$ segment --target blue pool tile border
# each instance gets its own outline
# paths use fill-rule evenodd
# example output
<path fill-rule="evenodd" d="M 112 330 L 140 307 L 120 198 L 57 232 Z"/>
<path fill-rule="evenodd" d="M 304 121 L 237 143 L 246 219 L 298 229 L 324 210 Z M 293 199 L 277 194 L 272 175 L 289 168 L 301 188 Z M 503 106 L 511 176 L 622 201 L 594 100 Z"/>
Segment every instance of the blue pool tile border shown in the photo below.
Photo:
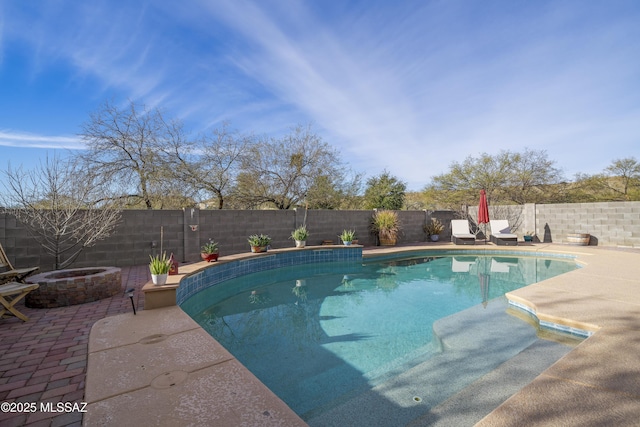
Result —
<path fill-rule="evenodd" d="M 250 258 L 213 265 L 198 272 L 183 278 L 176 292 L 176 304 L 180 305 L 201 291 L 226 281 L 250 274 L 296 265 L 325 263 L 330 262 L 355 262 L 362 263 L 363 258 L 361 245 L 341 248 L 326 248 L 308 249 L 296 251 L 276 252 L 263 254 Z"/>

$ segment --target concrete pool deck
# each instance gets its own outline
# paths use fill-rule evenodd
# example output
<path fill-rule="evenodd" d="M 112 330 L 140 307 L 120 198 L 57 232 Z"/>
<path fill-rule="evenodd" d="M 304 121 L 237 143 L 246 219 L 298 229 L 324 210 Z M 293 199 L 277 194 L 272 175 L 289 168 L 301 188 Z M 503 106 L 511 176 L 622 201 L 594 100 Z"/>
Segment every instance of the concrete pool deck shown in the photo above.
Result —
<path fill-rule="evenodd" d="M 492 245 L 456 246 L 449 244 L 428 244 L 389 248 L 366 248 L 365 255 L 421 249 L 443 249 L 539 252 L 575 255 L 582 268 L 510 293 L 510 298 L 529 307 L 540 318 L 549 322 L 589 330 L 595 333 L 487 415 L 479 418 L 478 426 L 548 425 L 608 425 L 625 426 L 637 425 L 640 417 L 640 254 L 636 251 L 616 251 L 599 248 L 544 244 L 523 245 L 516 247 L 500 247 Z M 241 425 L 305 425 L 305 423 L 183 312 L 177 307 L 142 311 L 138 316 L 126 314 L 101 320 L 94 325 L 90 336 L 88 369 L 85 399 L 89 404 L 84 419 L 84 425 L 155 425 L 188 424 L 232 426 Z M 432 416 L 413 420 L 411 426 L 434 425 Z"/>
<path fill-rule="evenodd" d="M 181 425 L 305 425 L 302 421 L 211 338 L 177 307 L 138 311 L 134 317 L 128 298 L 120 296 L 87 304 L 48 310 L 19 307 L 32 319 L 25 323 L 15 319 L 1 319 L 0 324 L 0 373 L 0 400 L 28 402 L 59 401 L 89 402 L 86 413 L 48 414 L 44 413 L 0 414 L 0 424 L 5 425 L 101 425 L 174 425 L 178 417 Z M 526 301 L 542 318 L 575 326 L 596 327 L 598 331 L 487 415 L 478 409 L 472 422 L 455 425 L 505 426 L 518 425 L 617 425 L 638 425 L 640 412 L 640 250 L 613 250 L 603 247 L 582 247 L 540 244 L 505 248 L 488 245 L 466 247 L 443 243 L 390 248 L 365 248 L 365 254 L 415 249 L 506 250 L 576 254 L 584 268 L 513 292 L 514 297 Z M 123 289 L 134 287 L 139 290 L 149 277 L 147 266 L 138 266 L 144 277 L 123 274 Z M 469 394 L 470 409 L 460 407 L 460 411 L 474 411 L 472 400 L 490 393 L 480 388 Z M 446 425 L 441 417 L 435 424 L 426 417 L 414 420 L 410 425 Z M 440 407 L 455 405 L 451 399 L 430 410 L 437 417 Z M 87 369 L 87 382 L 84 386 L 84 369 Z M 87 353 L 87 338 L 91 343 Z"/>

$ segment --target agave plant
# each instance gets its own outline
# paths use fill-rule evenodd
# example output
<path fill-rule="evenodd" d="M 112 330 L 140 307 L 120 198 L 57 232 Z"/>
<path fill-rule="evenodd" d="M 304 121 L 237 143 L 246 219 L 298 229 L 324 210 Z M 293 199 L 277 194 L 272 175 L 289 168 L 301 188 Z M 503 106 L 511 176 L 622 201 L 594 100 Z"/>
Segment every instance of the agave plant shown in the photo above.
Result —
<path fill-rule="evenodd" d="M 166 252 L 162 254 L 162 256 L 158 255 L 154 257 L 150 255 L 150 262 L 149 266 L 151 274 L 157 275 L 164 274 L 168 274 L 171 264 L 169 258 L 166 257 Z"/>
<path fill-rule="evenodd" d="M 309 235 L 308 231 L 304 225 L 297 228 L 293 231 L 292 230 L 290 238 L 297 241 L 306 241 Z"/>
<path fill-rule="evenodd" d="M 345 242 L 351 242 L 356 239 L 355 238 L 356 234 L 354 230 L 347 230 L 345 229 L 339 236 L 342 241 Z"/>
<path fill-rule="evenodd" d="M 250 236 L 249 235 L 248 242 L 249 244 L 254 247 L 263 247 L 268 246 L 271 242 L 272 239 L 268 235 L 262 234 L 255 234 Z"/>

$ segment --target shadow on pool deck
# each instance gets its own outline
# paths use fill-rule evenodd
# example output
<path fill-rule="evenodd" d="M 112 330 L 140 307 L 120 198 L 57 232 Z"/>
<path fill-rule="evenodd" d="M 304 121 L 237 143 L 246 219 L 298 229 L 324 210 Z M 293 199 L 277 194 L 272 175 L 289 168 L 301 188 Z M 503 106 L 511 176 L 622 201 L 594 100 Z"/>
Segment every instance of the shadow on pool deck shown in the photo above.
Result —
<path fill-rule="evenodd" d="M 603 248 L 538 244 L 505 249 L 514 250 L 577 253 L 585 268 L 512 292 L 515 296 L 549 320 L 601 327 L 596 333 L 540 375 L 479 422 L 478 426 L 510 426 L 514 425 L 567 426 L 601 425 L 636 426 L 640 417 L 640 292 L 640 255 L 638 250 L 610 250 Z M 133 320 L 130 299 L 123 295 L 83 305 L 51 309 L 29 309 L 20 304 L 19 309 L 32 319 L 26 323 L 14 318 L 0 319 L 0 402 L 84 402 L 89 332 L 95 321 L 120 313 Z M 232 388 L 239 377 L 244 378 L 243 368 L 224 355 L 225 349 L 217 349 L 221 358 L 210 355 L 204 367 L 199 360 L 174 360 L 175 377 L 157 380 L 155 386 L 163 396 L 184 404 L 184 416 L 196 413 L 202 402 L 225 409 L 217 415 L 217 425 L 266 425 L 270 424 L 303 425 L 284 410 L 243 415 L 244 399 L 236 399 L 238 392 L 248 391 L 254 393 L 252 401 L 268 402 L 268 406 L 278 407 L 273 397 L 258 384 L 249 382 L 246 390 Z M 81 425 L 83 413 L 36 413 L 0 413 L 0 424 L 4 426 L 33 425 Z M 153 404 L 141 390 L 133 402 L 132 395 L 122 394 L 119 409 L 125 422 L 133 422 L 137 415 L 144 416 L 140 405 L 151 408 Z M 122 268 L 123 290 L 130 287 L 141 288 L 149 279 L 147 265 Z M 222 399 L 213 398 L 208 393 L 208 369 L 223 368 L 219 375 L 226 375 L 229 393 Z M 176 383 L 181 377 L 181 368 L 190 364 L 187 370 L 203 388 L 190 390 L 194 399 L 187 400 Z M 139 325 L 146 318 L 164 319 L 173 309 L 144 310 L 135 319 Z M 503 250 L 491 245 L 464 248 L 444 243 L 423 245 L 419 248 L 450 249 Z M 416 419 L 410 426 L 442 424 L 435 407 L 432 416 Z M 134 345 L 150 331 L 128 329 L 138 337 Z M 479 384 L 476 394 L 465 388 L 475 398 L 486 399 Z M 408 246 L 392 249 L 366 249 L 368 253 L 390 250 L 409 250 Z M 86 425 L 93 425 L 90 415 L 84 413 Z M 166 401 L 160 400 L 155 407 L 166 408 Z M 142 304 L 142 296 L 136 291 L 136 301 Z M 174 412 L 174 422 L 181 418 L 181 414 Z M 189 325 L 183 333 L 195 333 Z M 157 424 L 173 421 L 161 418 Z M 450 404 L 455 406 L 453 399 L 439 406 Z M 215 346 L 212 341 L 199 345 Z M 209 406 L 205 412 L 216 414 Z M 468 408 L 460 407 L 460 411 L 474 411 Z M 152 355 L 147 348 L 142 354 Z M 465 397 L 457 402 L 469 401 Z"/>

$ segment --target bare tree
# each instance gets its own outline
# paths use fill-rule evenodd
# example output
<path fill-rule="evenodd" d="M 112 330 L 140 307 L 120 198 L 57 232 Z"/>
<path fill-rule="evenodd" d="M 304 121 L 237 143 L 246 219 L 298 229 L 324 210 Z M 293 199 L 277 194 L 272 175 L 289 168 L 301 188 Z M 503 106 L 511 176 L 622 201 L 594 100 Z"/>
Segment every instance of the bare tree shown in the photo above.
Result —
<path fill-rule="evenodd" d="M 246 155 L 253 142 L 253 138 L 249 136 L 243 136 L 229 129 L 226 122 L 222 127 L 202 136 L 194 141 L 186 141 L 178 137 L 171 138 L 167 157 L 173 176 L 192 190 L 193 194 L 197 194 L 200 201 L 204 201 L 213 197 L 217 200 L 217 209 L 223 209 L 226 197 L 235 185 L 242 158 Z"/>
<path fill-rule="evenodd" d="M 310 127 L 296 126 L 289 135 L 279 139 L 265 139 L 254 144 L 249 151 L 247 156 L 243 157 L 242 171 L 239 175 L 236 190 L 237 197 L 246 207 L 253 208 L 265 206 L 272 206 L 278 209 L 289 209 L 307 201 L 312 206 L 326 206 L 336 198 L 320 198 L 319 188 L 347 191 L 356 187 L 352 185 L 358 178 L 348 179 L 338 153 L 320 138 Z M 319 197 L 315 200 L 308 199 L 312 196 Z"/>
<path fill-rule="evenodd" d="M 630 189 L 640 187 L 640 163 L 633 157 L 628 158 L 617 159 L 612 162 L 605 170 L 608 176 L 616 178 L 607 180 L 608 187 L 615 193 L 622 197 L 625 200 L 630 200 Z"/>
<path fill-rule="evenodd" d="M 558 201 L 559 195 L 565 188 L 562 184 L 565 179 L 561 170 L 554 167 L 555 162 L 548 158 L 546 151 L 542 150 L 533 150 L 526 148 L 523 153 L 509 153 L 508 157 L 509 171 L 507 183 L 504 189 L 511 201 L 517 204 L 551 202 Z"/>
<path fill-rule="evenodd" d="M 166 121 L 159 109 L 147 110 L 145 106 L 139 106 L 131 101 L 127 108 L 120 109 L 107 101 L 99 110 L 91 114 L 88 122 L 83 125 L 81 136 L 88 149 L 79 157 L 86 168 L 108 179 L 115 185 L 120 185 L 124 192 L 120 196 L 134 203 L 140 202 L 148 209 L 162 206 L 162 198 L 168 186 L 168 173 L 166 160 L 163 156 L 167 146 L 178 145 L 184 141 L 182 126 L 178 121 Z"/>
<path fill-rule="evenodd" d="M 50 161 L 48 157 L 46 161 L 33 170 L 25 171 L 20 167 L 13 171 L 10 166 L 3 172 L 6 179 L 3 181 L 6 191 L 3 202 L 5 212 L 12 214 L 23 224 L 44 249 L 48 253 L 55 258 L 55 270 L 67 267 L 74 261 L 84 248 L 92 246 L 110 235 L 120 219 L 120 209 L 114 202 L 105 200 L 105 195 L 108 190 L 99 176 L 75 168 L 72 163 L 55 158 Z"/>

